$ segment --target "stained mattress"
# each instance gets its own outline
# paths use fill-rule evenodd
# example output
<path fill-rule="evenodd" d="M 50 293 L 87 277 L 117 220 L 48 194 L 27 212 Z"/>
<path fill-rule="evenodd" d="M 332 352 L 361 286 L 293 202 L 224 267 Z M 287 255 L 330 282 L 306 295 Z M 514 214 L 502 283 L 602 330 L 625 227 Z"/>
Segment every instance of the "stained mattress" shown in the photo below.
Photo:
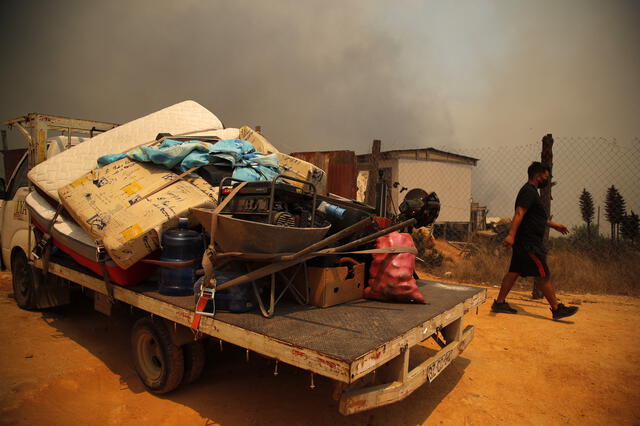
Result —
<path fill-rule="evenodd" d="M 102 276 L 102 268 L 96 261 L 96 254 L 97 250 L 95 242 L 84 230 L 71 219 L 59 215 L 52 226 L 51 222 L 55 215 L 55 210 L 42 196 L 35 192 L 31 192 L 26 198 L 25 202 L 35 226 L 44 232 L 50 232 L 54 245 L 70 256 L 77 262 Z M 141 262 L 126 270 L 119 267 L 112 261 L 108 260 L 105 265 L 111 281 L 123 285 L 135 285 L 150 275 L 155 270 L 154 266 Z"/>
<path fill-rule="evenodd" d="M 57 155 L 33 168 L 28 174 L 29 180 L 41 190 L 54 200 L 58 200 L 58 189 L 72 182 L 95 168 L 97 158 L 105 154 L 125 152 L 136 146 L 153 141 L 159 133 L 164 133 L 209 136 L 213 135 L 225 139 L 238 137 L 238 129 L 224 129 L 220 120 L 212 113 L 194 101 L 185 101 L 132 121 L 100 134 Z"/>

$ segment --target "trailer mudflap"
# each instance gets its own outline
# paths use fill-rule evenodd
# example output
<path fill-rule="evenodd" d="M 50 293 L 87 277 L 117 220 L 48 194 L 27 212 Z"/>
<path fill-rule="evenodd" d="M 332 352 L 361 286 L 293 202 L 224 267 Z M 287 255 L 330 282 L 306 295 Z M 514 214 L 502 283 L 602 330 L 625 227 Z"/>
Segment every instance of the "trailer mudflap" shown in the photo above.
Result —
<path fill-rule="evenodd" d="M 409 371 L 409 356 L 410 348 L 405 347 L 398 356 L 390 361 L 385 367 L 383 379 L 392 379 L 383 384 L 345 391 L 340 398 L 339 407 L 340 414 L 349 415 L 390 404 L 404 399 L 427 381 L 431 382 L 465 349 L 474 337 L 474 327 L 469 325 L 460 333 L 461 317 L 449 326 L 448 333 L 443 333 L 447 339 L 448 344 L 435 354 Z M 447 334 L 453 333 L 454 340 L 449 340 Z"/>

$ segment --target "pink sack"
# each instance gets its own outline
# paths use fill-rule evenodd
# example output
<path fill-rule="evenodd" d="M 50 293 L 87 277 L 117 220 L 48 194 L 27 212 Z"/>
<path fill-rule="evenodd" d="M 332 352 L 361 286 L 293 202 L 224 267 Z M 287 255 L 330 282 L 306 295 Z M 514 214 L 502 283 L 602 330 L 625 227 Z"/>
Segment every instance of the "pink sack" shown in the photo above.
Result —
<path fill-rule="evenodd" d="M 415 268 L 415 255 L 410 253 L 401 253 L 395 254 L 384 253 L 380 254 L 372 254 L 373 259 L 370 269 L 370 277 L 368 283 L 368 287 L 364 289 L 364 297 L 370 299 L 401 302 L 426 303 L 424 298 L 419 289 L 413 276 Z M 411 235 L 407 233 L 392 232 L 376 240 L 376 248 L 383 248 L 403 246 L 415 246 Z"/>

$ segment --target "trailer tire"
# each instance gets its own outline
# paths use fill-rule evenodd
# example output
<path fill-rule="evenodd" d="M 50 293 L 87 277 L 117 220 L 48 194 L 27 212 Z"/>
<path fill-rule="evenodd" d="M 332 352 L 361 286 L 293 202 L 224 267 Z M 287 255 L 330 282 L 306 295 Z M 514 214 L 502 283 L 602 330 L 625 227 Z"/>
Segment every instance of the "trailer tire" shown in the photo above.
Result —
<path fill-rule="evenodd" d="M 12 282 L 14 299 L 19 307 L 26 310 L 32 310 L 36 308 L 36 294 L 35 281 L 38 277 L 39 270 L 34 271 L 26 256 L 22 250 L 17 250 L 12 257 L 11 262 Z"/>
<path fill-rule="evenodd" d="M 184 357 L 184 375 L 182 380 L 182 384 L 189 384 L 195 382 L 202 374 L 206 361 L 204 345 L 202 341 L 193 341 L 182 346 Z"/>
<path fill-rule="evenodd" d="M 184 360 L 182 348 L 174 344 L 163 321 L 155 321 L 147 316 L 138 320 L 133 327 L 131 337 L 132 352 L 136 371 L 146 388 L 152 393 L 163 394 L 174 390 L 181 384 L 184 373 Z"/>

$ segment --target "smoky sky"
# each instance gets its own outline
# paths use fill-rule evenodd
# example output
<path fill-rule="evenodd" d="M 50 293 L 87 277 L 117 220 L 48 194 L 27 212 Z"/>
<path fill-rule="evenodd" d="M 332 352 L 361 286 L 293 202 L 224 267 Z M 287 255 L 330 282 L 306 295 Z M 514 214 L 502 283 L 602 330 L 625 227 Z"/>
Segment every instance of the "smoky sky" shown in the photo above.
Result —
<path fill-rule="evenodd" d="M 536 141 L 544 134 L 632 137 L 640 134 L 640 71 L 639 2 L 566 1 L 562 2 L 487 1 L 449 2 L 417 1 L 125 1 L 3 1 L 0 7 L 0 25 L 3 59 L 0 74 L 2 99 L 0 115 L 4 120 L 33 111 L 122 123 L 185 99 L 194 99 L 218 115 L 226 126 L 262 125 L 266 135 L 283 151 L 346 149 L 365 152 L 375 137 L 383 140 L 383 149 L 435 146 L 460 147 L 515 144 Z"/>

